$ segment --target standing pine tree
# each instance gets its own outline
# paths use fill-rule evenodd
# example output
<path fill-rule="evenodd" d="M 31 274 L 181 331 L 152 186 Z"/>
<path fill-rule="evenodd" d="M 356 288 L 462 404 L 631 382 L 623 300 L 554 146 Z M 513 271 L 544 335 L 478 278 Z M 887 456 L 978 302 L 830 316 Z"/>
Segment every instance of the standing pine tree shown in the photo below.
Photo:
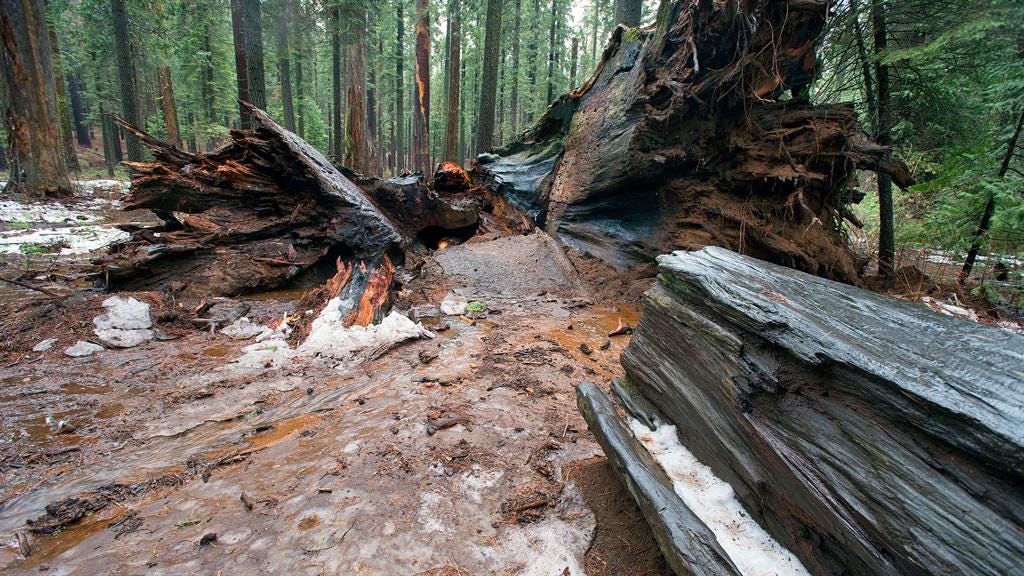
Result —
<path fill-rule="evenodd" d="M 487 0 L 487 6 L 484 47 L 483 70 L 478 118 L 478 127 L 476 143 L 477 147 L 476 152 L 485 152 L 492 147 L 494 138 L 495 110 L 501 35 L 501 0 Z"/>

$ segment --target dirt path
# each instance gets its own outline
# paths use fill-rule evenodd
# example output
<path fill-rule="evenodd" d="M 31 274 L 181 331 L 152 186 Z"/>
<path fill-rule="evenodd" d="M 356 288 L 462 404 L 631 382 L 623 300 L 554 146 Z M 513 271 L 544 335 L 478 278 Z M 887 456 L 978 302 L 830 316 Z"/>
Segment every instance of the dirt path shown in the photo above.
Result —
<path fill-rule="evenodd" d="M 0 488 L 0 566 L 5 573 L 94 574 L 117 573 L 176 574 L 506 574 L 558 576 L 565 574 L 667 574 L 645 524 L 607 466 L 576 410 L 573 386 L 583 380 L 606 381 L 619 372 L 618 355 L 628 337 L 607 338 L 620 319 L 635 322 L 636 308 L 613 302 L 589 303 L 589 292 L 557 247 L 544 236 L 530 236 L 467 244 L 440 251 L 402 288 L 409 305 L 436 304 L 450 291 L 487 302 L 490 311 L 471 325 L 455 315 L 435 339 L 414 340 L 354 368 L 342 369 L 318 359 L 298 358 L 285 368 L 247 368 L 231 363 L 248 343 L 193 330 L 178 340 L 151 342 L 130 350 L 108 350 L 87 358 L 67 358 L 57 349 L 45 353 L 11 354 L 0 370 L 0 445 L 3 457 Z M 253 320 L 268 321 L 293 308 L 300 294 L 287 292 L 251 301 Z M 17 532 L 27 536 L 32 552 L 27 559 L 19 554 Z M 86 298 L 81 315 L 88 320 L 96 303 Z"/>

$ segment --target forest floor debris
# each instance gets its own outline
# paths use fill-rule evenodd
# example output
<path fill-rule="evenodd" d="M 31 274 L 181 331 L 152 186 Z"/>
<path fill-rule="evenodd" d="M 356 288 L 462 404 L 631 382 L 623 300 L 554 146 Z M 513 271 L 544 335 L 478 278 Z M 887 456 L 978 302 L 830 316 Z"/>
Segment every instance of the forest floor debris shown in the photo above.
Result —
<path fill-rule="evenodd" d="M 222 319 L 244 302 L 249 311 L 213 332 L 189 321 L 201 302 L 157 300 L 150 292 L 121 293 L 118 297 L 148 305 L 152 330 L 181 335 L 174 340 L 147 340 L 132 348 L 107 349 L 83 358 L 63 358 L 64 347 L 95 337 L 95 318 L 109 312 L 102 294 L 80 294 L 57 307 L 41 294 L 19 292 L 27 321 L 0 325 L 20 343 L 5 350 L 0 391 L 0 565 L 8 573 L 37 573 L 41 566 L 61 566 L 65 574 L 85 574 L 107 569 L 238 573 L 276 566 L 292 573 L 429 573 L 446 567 L 469 574 L 580 574 L 593 557 L 609 558 L 628 568 L 619 574 L 667 574 L 656 555 L 635 563 L 626 549 L 604 550 L 589 544 L 596 528 L 594 511 L 611 499 L 629 501 L 608 470 L 609 493 L 585 501 L 565 470 L 576 462 L 599 458 L 599 449 L 575 411 L 573 386 L 585 375 L 601 380 L 616 375 L 624 338 L 600 348 L 621 318 L 635 323 L 637 310 L 626 304 L 585 305 L 574 270 L 557 265 L 532 267 L 530 274 L 471 276 L 472 264 L 480 261 L 511 272 L 523 258 L 557 261 L 546 240 L 524 236 L 447 248 L 425 262 L 421 276 L 403 285 L 402 328 L 444 318 L 436 308 L 450 290 L 458 290 L 489 309 L 471 325 L 452 317 L 449 329 L 403 342 L 382 355 L 369 354 L 339 370 L 337 359 L 307 354 L 290 342 L 286 320 L 300 314 L 301 291 L 218 300 L 204 314 Z M 513 514 L 532 522 L 503 522 L 502 506 L 532 482 L 544 484 L 545 502 Z M 33 554 L 23 559 L 15 533 L 25 532 L 26 520 L 58 523 L 52 535 L 26 533 Z M 76 501 L 95 503 L 90 514 L 48 514 L 47 505 Z M 74 432 L 59 434 L 43 421 L 48 416 L 74 424 Z M 515 352 L 542 347 L 542 363 L 524 362 Z M 57 341 L 50 351 L 31 352 L 48 330 Z M 287 361 L 266 363 L 258 356 L 291 350 Z M 620 534 L 654 547 L 649 534 Z M 450 275 L 443 266 L 470 266 L 464 274 Z M 240 365 L 248 350 L 257 350 L 253 363 Z M 583 342 L 593 349 L 589 356 L 579 351 Z M 132 488 L 102 492 L 114 485 Z M 601 530 L 619 531 L 612 522 Z"/>

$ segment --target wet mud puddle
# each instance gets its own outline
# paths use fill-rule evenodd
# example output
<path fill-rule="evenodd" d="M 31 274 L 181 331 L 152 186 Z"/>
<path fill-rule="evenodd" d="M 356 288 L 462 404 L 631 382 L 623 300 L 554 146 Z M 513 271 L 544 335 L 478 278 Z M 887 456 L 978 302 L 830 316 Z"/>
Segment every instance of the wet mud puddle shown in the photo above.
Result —
<path fill-rule="evenodd" d="M 0 432 L 4 449 L 0 511 L 0 564 L 4 573 L 96 574 L 113 569 L 151 574 L 286 572 L 292 574 L 435 574 L 446 566 L 472 574 L 585 574 L 596 524 L 592 508 L 566 470 L 601 453 L 575 409 L 574 385 L 584 379 L 603 381 L 619 374 L 618 355 L 629 336 L 607 336 L 621 322 L 635 324 L 635 308 L 582 304 L 578 293 L 549 291 L 545 296 L 502 293 L 502 285 L 473 286 L 462 286 L 488 302 L 490 310 L 480 319 L 449 317 L 435 339 L 412 340 L 375 359 L 345 369 L 312 358 L 281 368 L 226 369 L 248 343 L 197 332 L 174 342 L 151 343 L 130 351 L 108 351 L 93 359 L 56 358 L 0 369 Z M 74 433 L 59 434 L 45 422 L 46 415 L 78 426 Z M 441 284 L 456 287 L 449 276 L 423 278 L 422 294 Z M 284 303 L 299 296 L 290 292 L 270 299 Z M 168 361 L 131 373 L 150 364 L 157 353 Z M 25 559 L 19 537 L 32 549 Z M 76 448 L 67 456 L 59 452 L 64 445 Z"/>

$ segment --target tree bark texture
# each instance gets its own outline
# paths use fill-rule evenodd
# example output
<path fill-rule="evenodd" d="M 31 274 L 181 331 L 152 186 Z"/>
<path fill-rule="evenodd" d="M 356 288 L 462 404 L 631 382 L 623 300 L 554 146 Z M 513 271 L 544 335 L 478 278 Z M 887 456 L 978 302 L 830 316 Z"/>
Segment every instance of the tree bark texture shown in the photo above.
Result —
<path fill-rule="evenodd" d="M 3 113 L 11 158 L 12 176 L 8 185 L 11 189 L 36 197 L 65 195 L 72 193 L 72 187 L 62 154 L 60 123 L 54 91 L 54 74 L 50 41 L 46 27 L 44 2 L 40 0 L 2 0 L 0 14 L 0 66 L 3 76 Z"/>
<path fill-rule="evenodd" d="M 875 53 L 874 64 L 877 100 L 877 114 L 874 138 L 879 145 L 886 146 L 891 145 L 892 113 L 890 97 L 889 68 L 882 58 L 887 46 L 887 37 L 886 8 L 884 0 L 869 0 Z M 879 200 L 879 232 L 878 265 L 879 275 L 889 276 L 894 272 L 895 258 L 895 240 L 892 180 L 887 173 L 881 171 L 876 174 Z"/>
<path fill-rule="evenodd" d="M 246 61 L 247 52 L 245 44 L 243 0 L 230 0 L 232 27 L 232 33 L 234 49 L 238 100 L 242 102 L 251 102 L 252 98 L 249 90 L 248 69 Z M 252 120 L 246 107 L 239 104 L 240 123 L 241 129 L 250 129 L 252 125 Z"/>
<path fill-rule="evenodd" d="M 344 145 L 344 165 L 362 173 L 369 173 L 369 149 L 367 136 L 366 93 L 366 81 L 365 66 L 366 18 L 365 11 L 353 9 L 345 17 L 350 42 L 347 47 L 347 108 L 346 135 Z"/>
<path fill-rule="evenodd" d="M 69 83 L 70 101 L 76 138 L 80 146 L 91 147 L 91 137 L 88 124 L 85 119 L 85 113 L 82 98 L 83 87 L 79 76 L 72 74 L 69 78 Z"/>
<path fill-rule="evenodd" d="M 643 314 L 622 359 L 627 382 L 647 404 L 659 407 L 654 420 L 677 426 L 678 437 L 694 456 L 731 485 L 737 498 L 760 525 L 797 556 L 813 575 L 1011 574 L 1024 564 L 1024 543 L 1018 528 L 1024 513 L 1024 408 L 1020 396 L 1019 358 L 1024 357 L 1024 338 L 997 328 L 942 315 L 918 305 L 760 261 L 711 246 L 701 251 L 660 256 L 658 283 L 645 295 Z M 650 409 L 640 409 L 639 419 L 650 420 Z M 669 505 L 659 512 L 664 519 L 676 507 Z M 660 517 L 645 512 L 653 525 Z"/>
<path fill-rule="evenodd" d="M 263 41 L 262 36 L 262 17 L 261 0 L 242 0 L 242 13 L 243 33 L 245 41 L 245 60 L 250 102 L 259 109 L 266 109 L 266 96 Z"/>
<path fill-rule="evenodd" d="M 164 121 L 168 136 L 167 141 L 174 146 L 181 148 L 181 140 L 177 114 L 175 104 L 173 86 L 170 70 L 168 66 L 162 66 L 157 69 L 158 80 L 160 95 L 160 105 Z"/>
<path fill-rule="evenodd" d="M 564 243 L 588 252 L 622 270 L 648 262 L 654 255 L 675 249 L 717 245 L 838 280 L 857 283 L 863 263 L 855 259 L 841 230 L 857 167 L 893 173 L 903 185 L 912 181 L 904 164 L 892 159 L 888 148 L 857 140 L 856 111 L 845 105 L 813 105 L 799 97 L 781 101 L 782 93 L 802 94 L 815 69 L 814 42 L 825 20 L 825 1 L 773 0 L 760 4 L 760 17 L 752 20 L 736 3 L 675 1 L 663 3 L 654 29 L 616 29 L 593 76 L 572 92 L 559 98 L 523 139 L 484 159 L 478 170 Z"/>
<path fill-rule="evenodd" d="M 460 80 L 461 60 L 461 11 L 460 0 L 453 0 L 452 7 L 450 38 L 450 52 L 447 72 L 448 82 L 446 132 L 444 160 L 461 164 L 459 148 L 459 123 L 461 84 Z"/>
<path fill-rule="evenodd" d="M 296 126 L 292 92 L 291 65 L 288 30 L 291 17 L 291 0 L 278 0 L 278 12 L 275 26 L 278 61 L 278 69 L 280 80 L 282 105 L 284 117 L 284 125 L 290 131 L 296 131 Z"/>
<path fill-rule="evenodd" d="M 128 28 L 128 21 L 124 0 L 111 0 L 117 65 L 121 99 L 122 114 L 127 121 L 137 125 L 141 123 L 141 116 L 137 92 L 137 77 L 134 53 Z M 127 159 L 133 161 L 142 161 L 142 146 L 134 135 L 128 134 L 125 139 Z"/>
<path fill-rule="evenodd" d="M 501 16 L 502 5 L 501 0 L 487 0 L 482 83 L 479 104 L 477 140 L 477 153 L 486 152 L 492 148 L 494 141 L 495 105 L 497 89 L 499 59 L 501 48 Z"/>
<path fill-rule="evenodd" d="M 416 0 L 415 49 L 415 95 L 416 107 L 414 111 L 414 137 L 415 169 L 424 174 L 428 174 L 430 169 L 429 149 L 430 145 L 429 126 L 430 114 L 430 69 L 429 0 Z"/>
<path fill-rule="evenodd" d="M 53 66 L 55 95 L 58 115 L 60 122 L 61 140 L 65 162 L 69 171 L 76 172 L 80 170 L 77 153 L 74 143 L 74 136 L 72 130 L 71 112 L 65 87 L 66 83 L 61 55 L 55 30 L 52 26 L 48 26 L 48 32 L 52 54 L 52 62 Z"/>

